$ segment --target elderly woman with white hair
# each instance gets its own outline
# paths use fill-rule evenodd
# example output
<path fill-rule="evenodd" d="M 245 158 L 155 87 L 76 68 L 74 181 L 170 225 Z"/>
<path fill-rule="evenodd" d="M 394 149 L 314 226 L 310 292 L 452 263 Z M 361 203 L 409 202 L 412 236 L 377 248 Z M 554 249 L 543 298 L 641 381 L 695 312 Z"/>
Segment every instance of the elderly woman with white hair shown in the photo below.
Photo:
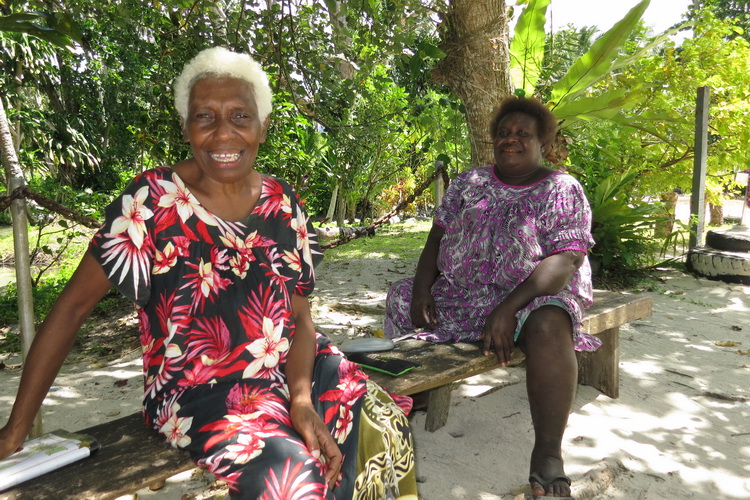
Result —
<path fill-rule="evenodd" d="M 251 57 L 221 48 L 205 49 L 187 64 L 175 84 L 175 105 L 181 119 L 184 140 L 190 144 L 193 156 L 172 166 L 143 171 L 107 209 L 105 222 L 95 236 L 74 275 L 39 329 L 25 364 L 22 379 L 9 421 L 0 431 L 0 458 L 15 452 L 20 446 L 84 319 L 113 285 L 138 306 L 145 380 L 144 413 L 146 424 L 163 434 L 172 445 L 189 451 L 194 460 L 224 480 L 235 498 L 416 498 L 413 446 L 406 416 L 411 400 L 398 398 L 398 404 L 314 329 L 308 299 L 315 282 L 314 266 L 322 257 L 311 224 L 293 188 L 283 180 L 258 172 L 254 165 L 259 145 L 265 141 L 273 99 L 266 74 Z"/>

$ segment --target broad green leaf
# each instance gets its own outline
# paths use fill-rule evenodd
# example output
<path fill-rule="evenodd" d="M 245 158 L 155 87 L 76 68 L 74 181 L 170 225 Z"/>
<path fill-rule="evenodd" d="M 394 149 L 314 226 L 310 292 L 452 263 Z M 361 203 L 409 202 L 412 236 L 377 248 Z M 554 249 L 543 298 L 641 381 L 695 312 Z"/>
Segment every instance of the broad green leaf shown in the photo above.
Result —
<path fill-rule="evenodd" d="M 692 22 L 686 22 L 677 27 L 667 30 L 653 38 L 650 42 L 642 47 L 634 53 L 617 59 L 610 68 L 610 72 L 616 71 L 620 69 L 631 65 L 653 53 L 653 51 L 661 45 L 672 36 L 684 29 L 691 28 L 694 23 Z"/>
<path fill-rule="evenodd" d="M 540 75 L 544 55 L 546 11 L 551 0 L 530 0 L 522 12 L 516 24 L 513 39 L 510 46 L 510 70 L 512 82 L 516 89 L 523 89 L 526 96 L 532 96 Z"/>
<path fill-rule="evenodd" d="M 624 18 L 617 23 L 594 43 L 587 53 L 582 56 L 573 64 L 562 78 L 552 86 L 550 101 L 554 108 L 559 105 L 565 100 L 573 98 L 597 81 L 609 73 L 619 50 L 628 39 L 632 31 L 637 25 L 651 0 L 642 0 L 626 14 Z"/>
<path fill-rule="evenodd" d="M 79 43 L 83 43 L 83 35 L 73 17 L 66 13 L 53 13 L 49 23 L 51 28 Z"/>
<path fill-rule="evenodd" d="M 637 97 L 634 92 L 624 88 L 617 88 L 596 96 L 588 97 L 579 97 L 574 100 L 565 101 L 554 109 L 555 116 L 560 120 L 568 120 L 579 115 L 595 115 L 609 119 L 614 116 L 620 111 L 628 105 L 632 105 Z"/>
<path fill-rule="evenodd" d="M 66 14 L 52 14 L 32 12 L 18 13 L 0 17 L 0 31 L 23 33 L 30 35 L 51 43 L 56 46 L 71 49 L 73 44 L 73 40 L 81 42 L 82 38 L 81 32 L 73 22 L 71 17 Z M 45 26 L 41 24 L 43 22 L 49 23 L 52 27 Z"/>
<path fill-rule="evenodd" d="M 427 42 L 421 42 L 419 45 L 419 49 L 428 57 L 438 60 L 444 58 L 446 55 L 446 53 L 434 44 Z"/>

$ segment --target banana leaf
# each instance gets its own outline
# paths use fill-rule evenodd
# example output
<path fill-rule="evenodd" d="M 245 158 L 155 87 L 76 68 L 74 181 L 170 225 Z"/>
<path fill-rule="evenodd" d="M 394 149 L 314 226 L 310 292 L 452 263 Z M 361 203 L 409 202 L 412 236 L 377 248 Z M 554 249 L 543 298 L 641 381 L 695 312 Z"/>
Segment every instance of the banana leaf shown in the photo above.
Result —
<path fill-rule="evenodd" d="M 550 0 L 529 0 L 518 19 L 514 31 L 514 35 L 510 47 L 510 65 L 511 81 L 516 89 L 522 89 L 525 96 L 533 96 L 540 75 L 544 56 L 545 42 L 545 33 L 546 13 Z"/>
<path fill-rule="evenodd" d="M 587 53 L 582 56 L 573 64 L 562 78 L 552 86 L 552 92 L 549 100 L 553 109 L 567 100 L 574 98 L 610 72 L 619 50 L 628 39 L 633 30 L 637 25 L 651 0 L 642 0 L 626 14 L 624 18 L 617 23 L 594 43 Z"/>

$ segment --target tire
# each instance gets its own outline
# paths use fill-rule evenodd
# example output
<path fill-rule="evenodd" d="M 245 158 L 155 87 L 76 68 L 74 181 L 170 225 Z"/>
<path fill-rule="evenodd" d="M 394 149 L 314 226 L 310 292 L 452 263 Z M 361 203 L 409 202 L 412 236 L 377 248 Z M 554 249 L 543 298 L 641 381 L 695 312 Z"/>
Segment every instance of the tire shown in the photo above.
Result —
<path fill-rule="evenodd" d="M 730 252 L 726 252 L 707 247 L 700 247 L 689 250 L 687 257 L 686 267 L 692 272 L 700 276 L 715 280 L 719 280 L 731 283 L 739 283 L 750 285 L 750 253 Z"/>
<path fill-rule="evenodd" d="M 745 231 L 729 229 L 730 230 L 711 230 L 706 233 L 706 246 L 719 250 L 734 252 L 750 252 L 750 231 Z"/>

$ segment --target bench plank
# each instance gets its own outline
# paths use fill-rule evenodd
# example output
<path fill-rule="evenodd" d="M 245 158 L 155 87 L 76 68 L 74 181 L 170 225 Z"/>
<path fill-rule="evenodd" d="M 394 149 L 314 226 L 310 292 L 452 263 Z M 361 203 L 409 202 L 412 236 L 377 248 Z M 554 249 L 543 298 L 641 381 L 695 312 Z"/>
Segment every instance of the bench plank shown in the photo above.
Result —
<path fill-rule="evenodd" d="M 145 426 L 142 414 L 138 412 L 134 414 L 80 431 L 96 438 L 102 446 L 91 458 L 84 459 L 0 493 L 0 500 L 45 500 L 79 499 L 96 500 L 113 499 L 151 485 L 157 485 L 174 475 L 195 467 L 187 452 L 176 450 L 166 443 L 164 437 Z"/>

